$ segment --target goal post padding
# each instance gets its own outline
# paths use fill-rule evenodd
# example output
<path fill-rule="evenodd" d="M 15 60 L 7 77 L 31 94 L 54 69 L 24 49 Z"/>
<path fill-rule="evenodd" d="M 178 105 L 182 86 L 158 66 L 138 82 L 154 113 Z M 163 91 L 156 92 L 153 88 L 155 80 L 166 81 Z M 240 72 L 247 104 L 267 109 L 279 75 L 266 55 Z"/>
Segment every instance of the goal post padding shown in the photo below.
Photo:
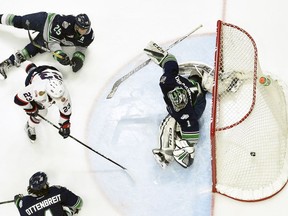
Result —
<path fill-rule="evenodd" d="M 288 132 L 287 128 L 288 124 L 287 118 L 286 89 L 277 79 L 273 79 L 273 75 L 266 75 L 262 73 L 258 59 L 258 53 L 255 41 L 246 31 L 236 26 L 219 20 L 217 23 L 217 32 L 216 41 L 215 60 L 214 83 L 212 101 L 211 131 L 212 159 L 212 178 L 213 182 L 212 191 L 225 195 L 234 199 L 245 201 L 257 201 L 269 198 L 277 193 L 284 187 L 287 182 L 288 173 L 287 158 L 287 140 Z M 265 77 L 269 79 L 271 85 L 265 85 L 259 82 L 260 77 Z"/>

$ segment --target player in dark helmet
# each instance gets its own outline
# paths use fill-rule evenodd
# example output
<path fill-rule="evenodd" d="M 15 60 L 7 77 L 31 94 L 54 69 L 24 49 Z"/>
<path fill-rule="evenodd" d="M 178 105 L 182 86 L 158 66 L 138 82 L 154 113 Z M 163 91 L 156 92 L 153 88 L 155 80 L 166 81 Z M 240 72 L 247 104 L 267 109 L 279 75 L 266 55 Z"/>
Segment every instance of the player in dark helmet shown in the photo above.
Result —
<path fill-rule="evenodd" d="M 88 14 L 78 14 L 75 19 L 76 20 L 75 29 L 80 35 L 84 35 L 88 33 L 90 30 L 91 26 L 91 22 L 88 16 L 86 15 Z"/>
<path fill-rule="evenodd" d="M 78 213 L 81 209 L 83 202 L 81 198 L 66 188 L 61 186 L 49 186 L 48 178 L 45 172 L 39 171 L 33 174 L 29 180 L 29 185 L 27 189 L 28 195 L 24 196 L 21 194 L 15 195 L 14 201 L 18 209 L 21 216 L 35 215 L 40 216 L 45 216 L 48 211 L 52 215 L 71 216 Z"/>
<path fill-rule="evenodd" d="M 7 59 L 0 63 L 0 78 L 5 79 L 7 78 L 6 72 L 13 66 L 19 67 L 21 63 L 33 57 L 37 54 L 50 50 L 54 58 L 62 65 L 72 66 L 73 72 L 77 72 L 82 68 L 85 57 L 85 52 L 88 47 L 94 40 L 94 33 L 91 27 L 91 22 L 87 14 L 81 13 L 76 16 L 72 15 L 62 15 L 54 13 L 38 12 L 37 13 L 29 14 L 22 16 L 11 14 L 0 14 L 0 24 L 13 26 L 14 27 L 29 30 L 33 30 L 38 33 L 33 39 L 34 43 L 31 42 L 22 49 L 13 54 Z M 66 46 L 72 46 L 76 48 L 71 57 L 62 48 Z"/>
<path fill-rule="evenodd" d="M 33 194 L 37 196 L 41 196 L 47 194 L 48 192 L 49 187 L 48 180 L 46 173 L 42 172 L 35 172 L 37 173 L 33 174 L 29 180 L 29 185 L 27 188 L 27 190 L 29 194 Z"/>

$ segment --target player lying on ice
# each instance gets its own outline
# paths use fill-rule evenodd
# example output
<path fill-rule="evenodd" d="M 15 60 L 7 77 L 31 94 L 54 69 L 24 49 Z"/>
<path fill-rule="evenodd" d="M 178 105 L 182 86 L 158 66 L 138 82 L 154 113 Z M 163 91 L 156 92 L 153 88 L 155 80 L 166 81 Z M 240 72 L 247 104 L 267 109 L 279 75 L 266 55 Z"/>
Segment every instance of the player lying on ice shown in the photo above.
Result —
<path fill-rule="evenodd" d="M 160 127 L 160 135 L 159 140 L 160 144 L 160 148 L 152 151 L 158 163 L 164 168 L 172 161 L 175 159 L 180 165 L 186 168 L 192 165 L 195 153 L 195 145 L 197 144 L 199 137 L 199 125 L 198 121 L 204 112 L 206 104 L 206 90 L 202 86 L 202 74 L 198 73 L 192 74 L 189 78 L 179 75 L 179 66 L 175 57 L 171 54 L 165 51 L 154 42 L 150 42 L 144 50 L 149 57 L 157 64 L 162 67 L 164 72 L 160 79 L 160 86 L 164 99 L 169 114 L 163 121 Z M 211 69 L 208 66 L 207 69 Z"/>
<path fill-rule="evenodd" d="M 42 53 L 48 50 L 52 52 L 54 58 L 62 65 L 71 65 L 73 72 L 76 72 L 82 68 L 85 58 L 85 53 L 87 48 L 94 41 L 94 35 L 89 17 L 85 14 L 78 14 L 77 16 L 69 15 L 62 15 L 54 13 L 41 12 L 33 13 L 22 16 L 11 14 L 0 14 L 0 24 L 7 25 L 22 29 L 32 30 L 38 33 L 34 39 L 21 50 L 12 55 L 7 59 L 0 63 L 0 79 L 6 79 L 7 77 L 6 72 L 13 66 L 19 67 L 22 62 L 31 58 L 37 54 Z M 61 47 L 76 47 L 71 59 L 64 51 Z"/>
<path fill-rule="evenodd" d="M 167 117 L 161 122 L 159 137 L 159 144 L 160 148 L 151 150 L 157 162 L 164 168 L 175 159 L 182 167 L 187 168 L 193 164 L 195 153 L 195 146 L 197 143 L 200 135 L 199 130 L 199 121 L 205 109 L 206 103 L 206 92 L 212 93 L 214 78 L 214 69 L 206 64 L 198 62 L 192 62 L 184 63 L 179 65 L 174 55 L 166 52 L 154 42 L 150 42 L 144 50 L 147 55 L 157 64 L 162 67 L 164 72 L 160 79 L 160 86 L 167 109 L 168 113 Z M 241 72 L 227 73 L 228 75 L 220 77 L 218 84 L 218 94 L 221 95 L 226 92 L 236 92 L 246 78 Z"/>

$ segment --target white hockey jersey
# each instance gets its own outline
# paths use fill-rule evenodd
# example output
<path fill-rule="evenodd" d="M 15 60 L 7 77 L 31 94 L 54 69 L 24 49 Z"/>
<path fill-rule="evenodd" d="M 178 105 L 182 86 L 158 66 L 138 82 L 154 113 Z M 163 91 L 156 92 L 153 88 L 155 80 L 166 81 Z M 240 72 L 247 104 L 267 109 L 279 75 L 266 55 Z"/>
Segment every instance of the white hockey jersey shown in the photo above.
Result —
<path fill-rule="evenodd" d="M 62 75 L 56 68 L 49 66 L 43 66 L 35 67 L 30 70 L 26 79 L 25 84 L 26 86 L 17 93 L 14 98 L 14 102 L 25 110 L 33 109 L 33 103 L 35 102 L 39 109 L 48 109 L 51 105 L 55 104 L 58 108 L 60 113 L 59 123 L 61 124 L 70 119 L 72 113 L 71 100 L 69 92 L 64 84 L 62 79 Z M 64 93 L 61 97 L 57 98 L 53 97 L 47 93 L 47 84 L 49 79 L 56 79 L 62 81 L 64 89 Z"/>

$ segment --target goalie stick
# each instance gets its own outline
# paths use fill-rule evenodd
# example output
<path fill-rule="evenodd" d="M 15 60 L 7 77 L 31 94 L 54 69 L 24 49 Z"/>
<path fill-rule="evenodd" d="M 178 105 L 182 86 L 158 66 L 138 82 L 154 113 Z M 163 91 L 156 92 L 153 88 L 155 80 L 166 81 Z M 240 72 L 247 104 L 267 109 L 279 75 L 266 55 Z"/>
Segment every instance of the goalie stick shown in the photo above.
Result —
<path fill-rule="evenodd" d="M 114 83 L 110 92 L 107 96 L 106 99 L 111 99 L 114 95 L 120 85 L 127 79 L 132 75 L 150 63 L 151 59 L 150 58 L 135 68 L 131 71 L 120 78 Z M 180 38 L 170 45 L 165 51 L 167 51 L 169 50 L 177 44 L 179 43 L 188 37 L 202 27 L 203 25 L 201 24 L 192 31 L 186 35 Z"/>

